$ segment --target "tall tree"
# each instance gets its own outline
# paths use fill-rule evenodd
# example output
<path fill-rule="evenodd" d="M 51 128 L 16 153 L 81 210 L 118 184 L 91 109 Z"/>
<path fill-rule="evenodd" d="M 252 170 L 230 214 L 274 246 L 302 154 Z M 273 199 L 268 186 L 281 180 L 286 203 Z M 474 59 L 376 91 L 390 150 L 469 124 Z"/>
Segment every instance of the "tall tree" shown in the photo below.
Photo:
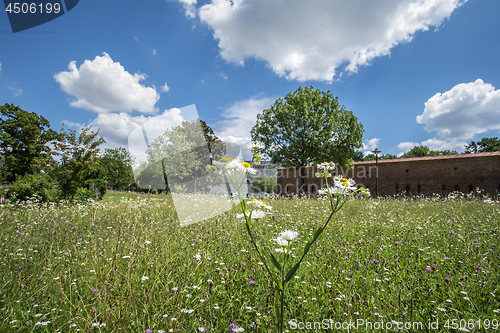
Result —
<path fill-rule="evenodd" d="M 470 145 L 466 145 L 465 147 L 466 149 L 465 153 L 470 153 L 489 152 L 500 151 L 500 140 L 496 137 L 492 137 L 490 138 L 483 138 L 479 141 L 478 142 L 472 141 Z"/>
<path fill-rule="evenodd" d="M 411 150 L 399 157 L 402 158 L 421 157 L 430 156 L 434 156 L 451 155 L 458 154 L 458 151 L 442 150 L 443 151 L 437 150 L 431 150 L 429 147 L 425 146 L 416 146 L 411 149 Z"/>
<path fill-rule="evenodd" d="M 114 149 L 106 148 L 104 154 L 100 157 L 99 174 L 99 178 L 105 179 L 108 182 L 112 182 L 115 188 L 120 189 L 127 189 L 133 182 L 135 184 L 132 167 L 132 158 L 129 152 L 124 147 L 112 148 Z"/>
<path fill-rule="evenodd" d="M 356 150 L 362 147 L 363 126 L 354 115 L 338 102 L 338 98 L 333 96 L 330 91 L 324 92 L 310 86 L 305 88 L 299 87 L 295 92 L 287 94 L 284 99 L 280 98 L 268 109 L 257 115 L 257 122 L 251 130 L 252 140 L 261 142 L 265 146 L 260 150 L 270 157 L 273 163 L 288 167 L 300 168 L 302 183 L 300 193 L 305 192 L 304 186 L 306 173 L 304 167 L 309 164 L 318 163 L 326 161 L 333 161 L 343 167 L 350 166 Z"/>
<path fill-rule="evenodd" d="M 148 161 L 140 166 L 141 171 L 139 175 L 138 180 L 142 186 L 150 185 L 154 188 L 160 188 L 169 190 L 175 183 L 179 191 L 178 185 L 201 177 L 210 178 L 205 168 L 211 161 L 211 159 L 217 159 L 221 157 L 227 152 L 224 143 L 218 138 L 210 127 L 203 120 L 197 119 L 191 122 L 184 121 L 181 125 L 167 130 L 150 144 L 146 153 Z M 204 191 L 208 189 L 209 182 L 197 182 L 197 190 Z"/>
<path fill-rule="evenodd" d="M 55 148 L 60 158 L 59 164 L 53 171 L 59 184 L 62 197 L 68 198 L 72 199 L 78 188 L 85 187 L 85 181 L 89 179 L 92 174 L 98 171 L 99 159 L 100 151 L 99 146 L 106 141 L 99 135 L 99 131 L 95 132 L 91 130 L 91 127 L 81 128 L 79 135 L 76 131 L 70 129 L 66 131 L 62 129 L 58 136 Z"/>
<path fill-rule="evenodd" d="M 4 156 L 3 176 L 7 182 L 15 181 L 17 176 L 22 176 L 38 172 L 46 167 L 49 160 L 51 160 L 50 149 L 48 143 L 55 139 L 57 134 L 54 130 L 50 129 L 49 121 L 33 112 L 28 112 L 12 104 L 6 104 L 0 107 L 0 154 Z"/>

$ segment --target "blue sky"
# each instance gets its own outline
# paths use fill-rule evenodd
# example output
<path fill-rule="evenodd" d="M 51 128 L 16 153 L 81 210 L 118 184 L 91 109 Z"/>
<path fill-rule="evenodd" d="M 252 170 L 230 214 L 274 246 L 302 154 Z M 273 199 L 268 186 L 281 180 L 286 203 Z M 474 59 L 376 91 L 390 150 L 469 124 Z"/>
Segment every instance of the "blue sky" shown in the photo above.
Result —
<path fill-rule="evenodd" d="M 140 124 L 164 122 L 175 125 L 180 119 L 178 109 L 194 104 L 200 118 L 206 121 L 221 138 L 243 145 L 249 142 L 249 132 L 258 113 L 300 86 L 310 85 L 338 96 L 340 103 L 353 112 L 364 126 L 364 152 L 378 147 L 383 153 L 400 154 L 422 143 L 434 149 L 455 149 L 462 153 L 464 143 L 490 136 L 499 136 L 500 126 L 500 1 L 496 0 L 308 0 L 218 0 L 204 1 L 188 0 L 108 1 L 84 0 L 68 13 L 48 23 L 17 33 L 12 33 L 6 13 L 0 13 L 0 104 L 11 103 L 45 116 L 57 131 L 62 121 L 74 129 L 90 124 L 101 129 L 109 147 L 127 146 L 129 134 Z"/>

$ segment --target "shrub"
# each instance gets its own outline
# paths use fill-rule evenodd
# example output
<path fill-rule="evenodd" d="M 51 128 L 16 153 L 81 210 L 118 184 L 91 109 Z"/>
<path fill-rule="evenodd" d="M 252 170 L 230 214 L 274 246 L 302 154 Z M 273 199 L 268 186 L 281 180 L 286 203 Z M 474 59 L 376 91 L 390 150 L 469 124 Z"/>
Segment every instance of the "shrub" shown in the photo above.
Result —
<path fill-rule="evenodd" d="M 17 181 L 13 183 L 7 191 L 6 197 L 10 199 L 16 199 L 22 201 L 26 201 L 35 196 L 39 197 L 39 201 L 45 202 L 54 201 L 57 195 L 57 191 L 55 187 L 55 183 L 53 182 L 52 178 L 45 174 L 38 174 L 34 175 L 27 175 L 22 177 L 18 177 Z"/>
<path fill-rule="evenodd" d="M 90 191 L 89 189 L 85 188 L 81 187 L 83 188 L 78 188 L 73 198 L 75 201 L 87 202 L 88 199 L 95 199 L 95 194 Z"/>
<path fill-rule="evenodd" d="M 100 199 L 103 197 L 107 190 L 107 182 L 103 179 L 91 179 L 86 181 L 89 187 L 90 192 L 94 194 L 93 198 L 97 197 L 96 196 Z"/>

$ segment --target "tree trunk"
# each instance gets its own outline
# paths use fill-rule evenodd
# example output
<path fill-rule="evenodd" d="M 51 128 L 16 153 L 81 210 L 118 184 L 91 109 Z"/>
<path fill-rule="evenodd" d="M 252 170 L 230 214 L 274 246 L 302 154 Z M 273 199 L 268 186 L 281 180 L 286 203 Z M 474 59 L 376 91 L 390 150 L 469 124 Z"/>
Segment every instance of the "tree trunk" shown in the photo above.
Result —
<path fill-rule="evenodd" d="M 299 196 L 307 195 L 308 193 L 307 187 L 306 184 L 306 176 L 307 178 L 306 166 L 300 166 L 299 172 L 300 170 L 301 185 L 298 192 Z"/>

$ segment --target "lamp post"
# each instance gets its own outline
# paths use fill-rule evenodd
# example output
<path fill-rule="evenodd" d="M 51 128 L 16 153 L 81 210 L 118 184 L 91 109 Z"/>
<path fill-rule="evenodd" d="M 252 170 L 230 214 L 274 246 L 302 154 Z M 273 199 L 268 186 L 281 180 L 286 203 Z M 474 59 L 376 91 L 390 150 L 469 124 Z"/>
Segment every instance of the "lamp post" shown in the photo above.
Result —
<path fill-rule="evenodd" d="M 379 193 L 378 190 L 378 155 L 381 151 L 377 148 L 371 153 L 374 153 L 376 157 L 376 188 L 375 190 L 376 196 L 377 198 Z"/>

